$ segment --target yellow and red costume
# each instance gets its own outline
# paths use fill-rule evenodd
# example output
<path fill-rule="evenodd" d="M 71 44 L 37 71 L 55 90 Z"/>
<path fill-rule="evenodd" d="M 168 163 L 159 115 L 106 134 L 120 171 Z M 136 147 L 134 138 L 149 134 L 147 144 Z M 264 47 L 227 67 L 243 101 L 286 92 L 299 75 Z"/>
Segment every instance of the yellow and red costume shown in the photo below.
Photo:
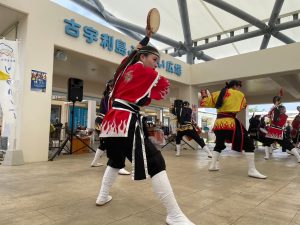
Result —
<path fill-rule="evenodd" d="M 236 119 L 236 114 L 248 106 L 244 95 L 241 91 L 230 88 L 225 91 L 226 92 L 224 96 L 223 103 L 221 107 L 217 109 L 217 118 L 214 124 L 213 131 L 233 131 L 232 140 L 226 140 L 232 142 L 232 149 L 242 151 L 244 132 L 245 134 L 245 129 L 241 123 Z M 220 90 L 216 92 L 214 92 L 209 96 L 201 99 L 199 103 L 200 107 L 209 108 L 215 108 L 217 100 L 220 94 Z"/>

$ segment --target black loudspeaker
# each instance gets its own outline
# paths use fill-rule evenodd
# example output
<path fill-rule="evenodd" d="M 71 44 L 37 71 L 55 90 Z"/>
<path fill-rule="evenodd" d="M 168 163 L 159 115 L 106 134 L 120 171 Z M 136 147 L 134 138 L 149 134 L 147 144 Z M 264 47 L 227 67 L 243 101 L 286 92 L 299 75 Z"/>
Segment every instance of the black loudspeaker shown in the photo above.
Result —
<path fill-rule="evenodd" d="M 73 102 L 77 101 L 81 102 L 83 99 L 83 80 L 75 78 L 69 78 L 68 81 L 68 101 Z"/>
<path fill-rule="evenodd" d="M 183 107 L 183 100 L 176 99 L 174 102 L 174 108 L 179 108 Z"/>

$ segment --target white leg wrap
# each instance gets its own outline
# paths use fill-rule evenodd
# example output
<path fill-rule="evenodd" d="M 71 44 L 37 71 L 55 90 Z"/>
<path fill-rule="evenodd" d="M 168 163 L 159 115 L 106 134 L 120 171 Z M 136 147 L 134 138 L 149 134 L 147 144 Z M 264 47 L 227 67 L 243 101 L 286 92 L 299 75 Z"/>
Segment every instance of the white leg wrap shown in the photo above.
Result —
<path fill-rule="evenodd" d="M 209 149 L 207 145 L 206 144 L 203 148 L 203 150 L 207 153 L 209 158 L 212 158 L 212 153 L 210 149 Z"/>
<path fill-rule="evenodd" d="M 298 163 L 300 163 L 300 156 L 298 152 L 297 148 L 293 148 L 291 151 L 287 150 L 288 153 L 289 151 L 289 153 L 294 155 L 297 159 Z"/>
<path fill-rule="evenodd" d="M 181 149 L 181 145 L 179 144 L 177 145 L 176 146 L 176 156 L 180 156 Z"/>
<path fill-rule="evenodd" d="M 111 187 L 117 178 L 119 169 L 116 169 L 109 166 L 108 165 L 103 176 L 102 182 L 99 194 L 96 201 L 96 205 L 98 205 L 100 206 L 105 204 L 111 200 L 112 198 L 113 197 L 109 196 L 109 192 Z"/>
<path fill-rule="evenodd" d="M 254 157 L 254 153 L 245 153 L 246 158 L 248 162 L 248 176 L 261 179 L 265 179 L 268 177 L 264 175 L 263 175 L 257 171 L 256 167 L 255 166 Z"/>
<path fill-rule="evenodd" d="M 100 149 L 97 149 L 93 160 L 91 164 L 92 167 L 95 167 L 103 165 L 104 164 L 97 164 L 97 162 L 101 157 L 103 155 L 104 151 Z"/>
<path fill-rule="evenodd" d="M 265 146 L 265 155 L 264 159 L 268 160 L 270 157 L 270 151 L 271 147 Z"/>
<path fill-rule="evenodd" d="M 172 225 L 196 225 L 190 221 L 183 213 L 179 207 L 176 200 L 167 175 L 166 171 L 161 171 L 161 172 L 152 177 L 152 183 L 153 189 L 155 193 L 166 209 L 167 211 L 167 216 L 166 220 L 167 224 Z"/>
<path fill-rule="evenodd" d="M 219 152 L 215 151 L 213 151 L 212 154 L 212 159 L 209 169 L 209 171 L 217 171 L 219 170 L 219 166 L 217 165 L 218 163 L 219 158 L 220 154 Z"/>

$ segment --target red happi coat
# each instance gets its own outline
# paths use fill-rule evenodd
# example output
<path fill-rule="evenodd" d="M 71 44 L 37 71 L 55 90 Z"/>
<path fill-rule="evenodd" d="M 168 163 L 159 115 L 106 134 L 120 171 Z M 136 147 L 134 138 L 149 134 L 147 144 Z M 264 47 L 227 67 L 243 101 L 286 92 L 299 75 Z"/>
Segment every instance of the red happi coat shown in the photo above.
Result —
<path fill-rule="evenodd" d="M 112 100 L 117 99 L 133 104 L 137 104 L 140 100 L 147 97 L 147 101 L 144 105 L 150 105 L 151 99 L 160 100 L 165 98 L 169 91 L 169 82 L 165 77 L 161 76 L 152 68 L 144 67 L 143 62 L 138 62 L 133 65 L 129 66 L 121 76 L 115 86 L 113 90 L 111 98 Z M 100 137 L 128 137 L 128 130 L 130 122 L 132 116 L 132 112 L 128 110 L 122 109 L 117 109 L 113 107 L 110 107 L 102 122 L 102 128 L 101 132 Z"/>
<path fill-rule="evenodd" d="M 294 119 L 292 123 L 292 129 L 291 136 L 294 138 L 296 138 L 300 129 L 300 114 L 298 114 Z"/>
<path fill-rule="evenodd" d="M 268 116 L 270 119 L 270 126 L 267 127 L 268 134 L 267 132 L 266 137 L 274 139 L 278 139 L 281 140 L 283 139 L 283 135 L 284 125 L 286 124 L 288 116 L 286 114 L 282 113 L 281 112 L 277 119 L 276 117 L 275 119 L 275 111 L 278 110 L 279 110 L 277 106 L 274 106 L 270 111 L 268 115 Z"/>

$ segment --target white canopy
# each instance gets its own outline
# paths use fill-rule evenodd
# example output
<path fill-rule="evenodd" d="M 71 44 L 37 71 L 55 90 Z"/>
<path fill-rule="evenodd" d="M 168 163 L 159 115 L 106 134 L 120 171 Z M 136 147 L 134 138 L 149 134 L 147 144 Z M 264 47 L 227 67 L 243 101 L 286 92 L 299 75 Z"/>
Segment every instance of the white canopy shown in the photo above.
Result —
<path fill-rule="evenodd" d="M 145 27 L 147 12 L 152 8 L 156 8 L 160 11 L 161 17 L 161 25 L 158 33 L 175 41 L 185 43 L 184 34 L 182 24 L 182 19 L 180 16 L 180 8 L 178 3 L 182 0 L 170 0 L 166 1 L 160 0 L 128 0 L 124 1 L 118 0 L 99 0 L 105 10 L 117 18 L 140 27 Z M 255 26 L 211 4 L 204 0 L 186 0 L 191 37 L 194 43 L 198 45 L 205 44 L 205 38 L 209 42 L 217 41 L 217 35 L 220 34 L 220 38 L 223 39 L 230 36 L 230 31 L 234 31 L 235 36 L 244 33 L 244 28 L 248 27 L 248 32 L 260 29 Z M 216 59 L 259 50 L 263 39 L 263 35 L 256 37 L 236 42 L 204 50 L 204 54 Z M 276 0 L 225 0 L 224 2 L 246 13 L 267 24 L 272 13 Z M 279 10 L 280 23 L 297 20 L 300 12 L 300 0 L 285 0 Z M 280 32 L 296 42 L 300 42 L 300 26 L 293 28 L 280 31 Z M 152 43 L 161 50 L 168 49 L 168 53 L 173 53 L 175 48 L 161 42 L 153 41 Z M 269 48 L 286 44 L 272 36 L 267 47 Z M 71 4 L 71 1 L 56 0 L 62 4 Z M 91 5 L 96 6 L 93 0 L 87 0 Z M 83 9 L 76 7 L 75 11 L 79 12 Z M 186 57 L 181 57 L 184 62 Z M 86 12 L 83 14 L 89 14 L 89 18 L 91 14 Z M 73 3 L 79 1 L 73 0 Z M 197 59 L 195 63 L 200 62 Z"/>

